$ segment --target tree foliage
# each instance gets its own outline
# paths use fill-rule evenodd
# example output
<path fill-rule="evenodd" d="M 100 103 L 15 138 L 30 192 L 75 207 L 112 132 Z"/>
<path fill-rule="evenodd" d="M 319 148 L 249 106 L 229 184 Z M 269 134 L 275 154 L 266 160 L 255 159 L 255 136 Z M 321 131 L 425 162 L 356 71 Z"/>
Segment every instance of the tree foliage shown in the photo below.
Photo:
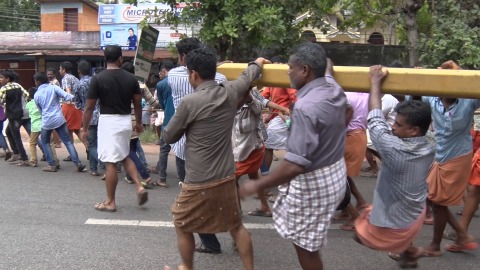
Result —
<path fill-rule="evenodd" d="M 454 60 L 464 67 L 480 69 L 480 3 L 476 0 L 465 0 L 461 1 L 451 0 L 443 0 L 441 1 L 436 1 L 435 5 L 432 9 L 432 26 L 431 31 L 425 33 L 421 33 L 420 40 L 420 59 L 422 63 L 428 66 L 435 67 L 447 60 Z"/>
<path fill-rule="evenodd" d="M 203 42 L 215 48 L 218 52 L 222 60 L 227 58 L 233 60 L 248 60 L 258 55 L 267 53 L 272 54 L 282 54 L 295 43 L 299 41 L 301 27 L 308 24 L 318 27 L 322 25 L 324 15 L 330 12 L 335 5 L 337 1 L 331 0 L 225 0 L 183 1 L 186 5 L 183 9 L 181 16 L 177 16 L 175 9 L 176 0 L 161 1 L 166 2 L 172 6 L 173 10 L 162 14 L 155 14 L 155 23 L 171 25 L 175 28 L 183 26 L 200 25 L 199 36 Z M 306 20 L 297 24 L 292 23 L 297 16 L 308 11 L 313 11 Z"/>
<path fill-rule="evenodd" d="M 18 32 L 39 31 L 40 27 L 40 8 L 38 4 L 33 0 L 0 0 L 0 32 Z"/>

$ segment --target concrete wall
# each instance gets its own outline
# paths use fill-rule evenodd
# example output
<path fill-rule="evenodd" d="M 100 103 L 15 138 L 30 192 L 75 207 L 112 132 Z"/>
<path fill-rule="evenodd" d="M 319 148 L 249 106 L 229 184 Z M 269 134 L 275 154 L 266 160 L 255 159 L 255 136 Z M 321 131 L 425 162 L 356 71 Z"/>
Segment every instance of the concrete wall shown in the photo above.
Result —
<path fill-rule="evenodd" d="M 320 43 L 326 51 L 328 56 L 334 61 L 335 65 L 342 66 L 369 66 L 378 64 L 387 65 L 398 59 L 406 68 L 408 61 L 408 54 L 406 48 L 403 46 L 375 45 L 367 44 L 353 44 L 331 43 Z"/>
<path fill-rule="evenodd" d="M 65 31 L 64 26 L 64 17 L 63 10 L 66 8 L 78 8 L 78 31 L 100 31 L 100 27 L 98 24 L 98 10 L 93 9 L 85 4 L 78 2 L 80 3 L 69 3 L 41 4 L 41 32 L 60 31 Z"/>

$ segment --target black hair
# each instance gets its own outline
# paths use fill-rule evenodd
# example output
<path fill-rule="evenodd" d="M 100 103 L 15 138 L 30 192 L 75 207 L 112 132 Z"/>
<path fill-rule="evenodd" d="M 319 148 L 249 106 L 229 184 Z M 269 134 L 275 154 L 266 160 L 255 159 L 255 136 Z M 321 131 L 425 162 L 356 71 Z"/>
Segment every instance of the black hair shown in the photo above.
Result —
<path fill-rule="evenodd" d="M 190 38 L 185 38 L 181 40 L 176 43 L 176 48 L 179 55 L 186 55 L 192 51 L 199 48 L 203 47 L 203 45 L 198 38 L 188 37 Z"/>
<path fill-rule="evenodd" d="M 19 77 L 18 73 L 10 69 L 4 69 L 0 71 L 0 75 L 4 76 L 5 78 L 9 78 L 10 83 L 11 82 L 15 82 L 18 81 Z"/>
<path fill-rule="evenodd" d="M 128 31 L 132 30 L 132 32 L 134 32 L 133 28 L 129 28 Z"/>
<path fill-rule="evenodd" d="M 274 56 L 270 59 L 272 63 L 279 63 L 286 64 L 288 62 L 286 58 L 282 56 Z"/>
<path fill-rule="evenodd" d="M 402 63 L 398 60 L 396 60 L 394 61 L 388 65 L 387 66 L 387 67 L 396 68 L 403 68 L 403 67 Z"/>
<path fill-rule="evenodd" d="M 168 60 L 165 60 L 161 62 L 161 68 L 159 69 L 167 69 L 165 70 L 169 71 L 175 67 L 172 61 Z"/>
<path fill-rule="evenodd" d="M 95 68 L 94 73 L 97 74 L 103 71 L 104 69 L 105 71 L 105 68 L 101 66 L 99 66 Z"/>
<path fill-rule="evenodd" d="M 112 63 L 118 60 L 119 57 L 122 57 L 122 51 L 120 46 L 116 45 L 107 45 L 105 48 L 104 52 L 104 56 L 107 63 Z"/>
<path fill-rule="evenodd" d="M 90 75 L 91 75 L 91 64 L 89 62 L 85 61 L 81 61 L 78 65 L 78 70 L 81 74 L 85 76 Z"/>
<path fill-rule="evenodd" d="M 314 74 L 316 78 L 323 77 L 325 74 L 327 64 L 326 55 L 325 51 L 322 46 L 316 43 L 312 43 L 304 43 L 293 49 L 291 53 L 295 62 L 301 66 L 308 66 Z"/>
<path fill-rule="evenodd" d="M 408 100 L 410 101 L 405 101 L 398 103 L 395 109 L 396 113 L 405 117 L 405 121 L 410 125 L 419 127 L 422 134 L 424 136 L 427 132 L 432 120 L 431 117 L 431 110 L 430 106 L 426 103 L 419 100 Z"/>
<path fill-rule="evenodd" d="M 64 71 L 67 73 L 72 73 L 73 69 L 73 65 L 70 62 L 66 61 L 64 63 L 63 61 L 60 65 L 61 68 L 66 70 Z"/>
<path fill-rule="evenodd" d="M 190 72 L 195 71 L 199 74 L 200 78 L 204 80 L 213 80 L 215 79 L 217 59 L 215 51 L 211 48 L 205 47 L 206 48 L 201 48 L 194 50 L 187 54 L 186 59 L 186 64 L 187 68 Z"/>
<path fill-rule="evenodd" d="M 52 74 L 56 74 L 56 69 L 54 68 L 49 68 L 48 67 L 47 72 L 49 71 L 54 73 Z"/>
<path fill-rule="evenodd" d="M 124 62 L 121 67 L 124 70 L 130 73 L 135 74 L 135 69 L 133 63 L 129 61 L 125 62 Z"/>
<path fill-rule="evenodd" d="M 37 88 L 36 87 L 32 87 L 28 90 L 29 96 L 29 100 L 33 100 L 36 92 L 37 90 Z"/>
<path fill-rule="evenodd" d="M 41 85 L 42 84 L 49 83 L 47 75 L 43 72 L 36 72 L 33 77 L 34 79 L 34 81 L 39 81 Z"/>

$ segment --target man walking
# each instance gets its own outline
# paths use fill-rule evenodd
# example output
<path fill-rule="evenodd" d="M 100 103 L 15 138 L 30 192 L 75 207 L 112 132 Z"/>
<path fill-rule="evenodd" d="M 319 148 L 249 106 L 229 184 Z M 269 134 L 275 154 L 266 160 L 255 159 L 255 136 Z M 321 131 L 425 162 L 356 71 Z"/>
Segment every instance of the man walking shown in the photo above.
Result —
<path fill-rule="evenodd" d="M 294 50 L 288 62 L 289 68 L 288 72 L 292 87 L 297 89 L 297 101 L 291 116 L 292 123 L 289 136 L 287 140 L 287 152 L 282 162 L 276 170 L 256 181 L 249 181 L 240 188 L 240 196 L 255 194 L 260 190 L 278 186 L 279 192 L 273 208 L 273 217 L 277 231 L 282 237 L 293 242 L 301 267 L 305 270 L 322 270 L 323 266 L 319 251 L 327 242 L 327 232 L 336 209 L 343 199 L 346 191 L 346 165 L 343 157 L 345 137 L 345 115 L 347 104 L 347 99 L 342 89 L 337 85 L 326 82 L 325 73 L 327 63 L 325 51 L 319 44 L 307 43 L 301 45 Z"/>
<path fill-rule="evenodd" d="M 89 128 L 96 102 L 99 100 L 100 106 L 100 114 L 98 124 L 98 156 L 101 161 L 105 163 L 106 171 L 106 180 L 107 200 L 95 205 L 95 209 L 99 211 L 116 212 L 116 207 L 115 194 L 118 181 L 116 162 L 123 162 L 124 167 L 128 175 L 135 179 L 138 204 L 142 205 L 146 203 L 148 199 L 148 194 L 142 186 L 138 177 L 138 172 L 135 165 L 132 160 L 128 157 L 130 149 L 129 145 L 132 131 L 131 112 L 131 104 L 133 101 L 136 124 L 134 128 L 136 132 L 140 133 L 144 130 L 141 121 L 141 92 L 138 82 L 133 74 L 121 69 L 123 60 L 121 47 L 116 45 L 109 45 L 104 49 L 105 60 L 107 63 L 107 69 L 96 75 L 91 79 L 85 107 L 83 123 L 83 135 L 84 141 L 89 135 Z"/>
<path fill-rule="evenodd" d="M 424 255 L 423 249 L 413 246 L 413 242 L 422 226 L 426 210 L 427 187 L 426 180 L 435 152 L 435 141 L 433 136 L 428 136 L 427 132 L 431 122 L 431 111 L 428 105 L 420 101 L 405 101 L 399 104 L 395 109 L 396 114 L 394 124 L 390 126 L 382 113 L 381 90 L 381 84 L 387 73 L 382 71 L 382 66 L 372 66 L 370 70 L 371 87 L 369 101 L 368 126 L 372 142 L 376 150 L 382 158 L 381 168 L 378 180 L 374 193 L 373 207 L 369 205 L 355 222 L 357 241 L 364 245 L 373 249 L 393 252 L 401 255 L 390 254 L 395 259 L 399 259 L 400 267 L 416 267 L 418 258 Z"/>
<path fill-rule="evenodd" d="M 59 165 L 54 159 L 50 146 L 51 133 L 55 130 L 58 134 L 66 147 L 76 167 L 78 172 L 82 172 L 85 167 L 80 161 L 76 150 L 71 140 L 66 127 L 66 121 L 61 111 L 59 100 L 61 98 L 70 101 L 74 98 L 73 95 L 67 93 L 57 86 L 49 84 L 48 78 L 45 73 L 37 72 L 34 76 L 35 83 L 38 88 L 34 98 L 35 103 L 42 115 L 41 142 L 45 156 L 49 165 L 43 169 L 43 171 L 50 172 L 56 172 L 59 167 Z"/>
<path fill-rule="evenodd" d="M 193 258 L 195 245 L 193 233 L 207 233 L 211 234 L 229 231 L 234 239 L 245 269 L 249 270 L 253 269 L 253 252 L 251 239 L 241 220 L 241 214 L 237 198 L 234 159 L 232 149 L 232 128 L 237 109 L 237 105 L 248 90 L 251 83 L 260 76 L 263 64 L 268 62 L 262 57 L 250 64 L 246 71 L 235 81 L 218 84 L 215 80 L 216 70 L 216 56 L 212 49 L 202 48 L 190 52 L 186 57 L 186 66 L 189 74 L 188 78 L 195 92 L 183 98 L 169 124 L 162 133 L 166 143 L 174 143 L 186 135 L 186 146 L 185 150 L 186 164 L 186 172 L 185 181 L 181 186 L 181 191 L 172 208 L 178 240 L 178 244 L 183 263 L 182 269 L 193 269 Z"/>

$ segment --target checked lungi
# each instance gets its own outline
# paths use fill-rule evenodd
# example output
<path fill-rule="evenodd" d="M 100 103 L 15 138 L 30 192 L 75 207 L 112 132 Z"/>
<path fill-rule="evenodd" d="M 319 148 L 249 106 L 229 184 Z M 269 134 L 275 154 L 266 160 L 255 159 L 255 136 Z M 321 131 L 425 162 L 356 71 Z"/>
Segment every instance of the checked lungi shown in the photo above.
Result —
<path fill-rule="evenodd" d="M 278 187 L 279 191 L 276 201 L 273 207 L 273 218 L 275 223 L 275 227 L 280 236 L 286 239 L 292 240 L 294 244 L 310 252 L 317 251 L 327 243 L 327 232 L 336 209 L 343 199 L 346 191 L 346 167 L 344 159 L 342 158 L 334 164 L 295 177 L 290 183 L 282 185 Z"/>

